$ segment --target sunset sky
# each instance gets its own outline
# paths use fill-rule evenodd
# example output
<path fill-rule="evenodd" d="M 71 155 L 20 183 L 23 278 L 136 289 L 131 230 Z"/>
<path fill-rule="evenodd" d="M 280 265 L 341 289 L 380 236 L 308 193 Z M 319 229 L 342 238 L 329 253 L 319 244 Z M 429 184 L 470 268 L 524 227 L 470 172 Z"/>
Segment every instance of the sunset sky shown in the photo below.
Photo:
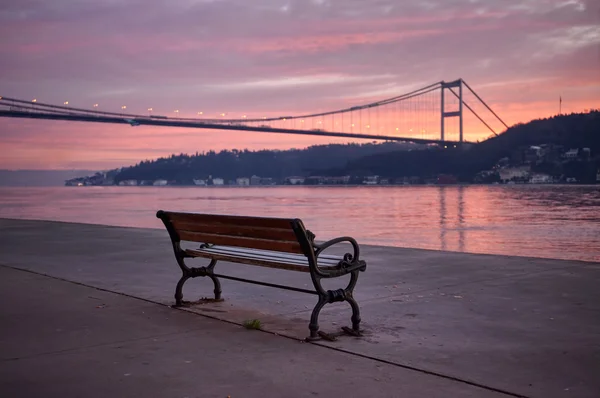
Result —
<path fill-rule="evenodd" d="M 230 117 L 288 115 L 337 109 L 397 95 L 442 80 L 465 79 L 509 125 L 556 114 L 560 95 L 563 100 L 563 112 L 577 112 L 600 107 L 600 0 L 430 0 L 422 1 L 350 0 L 51 0 L 3 0 L 0 5 L 0 95 L 57 104 L 67 101 L 73 106 L 118 111 L 124 104 L 130 112 L 144 114 L 149 106 L 162 115 L 195 116 L 199 110 L 208 116 L 224 112 Z M 268 134 L 42 121 L 23 119 L 0 119 L 1 169 L 105 169 L 176 153 L 228 148 L 292 148 L 338 140 Z"/>

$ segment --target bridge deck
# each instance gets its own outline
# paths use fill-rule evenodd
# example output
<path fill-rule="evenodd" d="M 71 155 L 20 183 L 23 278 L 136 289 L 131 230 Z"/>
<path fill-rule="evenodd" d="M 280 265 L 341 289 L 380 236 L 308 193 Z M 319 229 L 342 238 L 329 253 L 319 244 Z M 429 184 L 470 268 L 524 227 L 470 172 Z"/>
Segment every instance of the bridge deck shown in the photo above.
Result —
<path fill-rule="evenodd" d="M 167 118 L 159 119 L 142 116 L 137 116 L 133 117 L 125 115 L 121 116 L 100 116 L 80 114 L 71 114 L 40 112 L 35 112 L 8 110 L 0 110 L 0 117 L 24 118 L 33 119 L 56 120 L 79 122 L 107 123 L 116 124 L 125 124 L 137 126 L 141 125 L 171 127 L 182 127 L 191 128 L 269 133 L 304 135 L 358 139 L 386 141 L 409 142 L 424 144 L 460 144 L 456 141 L 445 141 L 434 139 L 428 139 L 392 136 L 355 133 L 340 132 L 293 129 L 270 127 L 238 125 L 234 124 L 212 123 L 199 120 L 195 121 L 188 119 Z"/>

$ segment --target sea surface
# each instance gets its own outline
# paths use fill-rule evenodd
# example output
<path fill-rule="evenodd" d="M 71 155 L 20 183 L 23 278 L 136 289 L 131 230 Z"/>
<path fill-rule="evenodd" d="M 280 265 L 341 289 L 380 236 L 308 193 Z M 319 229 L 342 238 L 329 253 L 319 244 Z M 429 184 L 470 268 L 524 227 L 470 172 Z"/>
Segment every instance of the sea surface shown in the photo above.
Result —
<path fill-rule="evenodd" d="M 165 228 L 155 215 L 158 209 L 207 213 L 299 218 L 322 240 L 344 235 L 355 237 L 359 243 L 414 248 L 563 259 L 574 259 L 600 262 L 600 186 L 547 185 L 485 186 L 296 187 L 45 187 L 0 187 L 0 217 L 7 218 L 48 220 L 148 228 Z"/>

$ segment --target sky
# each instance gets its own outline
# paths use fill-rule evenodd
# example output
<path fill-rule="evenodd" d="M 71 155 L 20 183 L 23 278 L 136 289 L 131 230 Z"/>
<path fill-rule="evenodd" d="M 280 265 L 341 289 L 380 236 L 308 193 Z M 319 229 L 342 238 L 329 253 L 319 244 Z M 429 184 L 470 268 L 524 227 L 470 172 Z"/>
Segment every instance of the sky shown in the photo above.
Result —
<path fill-rule="evenodd" d="M 3 0 L 0 4 L 0 96 L 9 97 L 88 108 L 97 103 L 102 110 L 117 111 L 124 105 L 132 113 L 145 114 L 150 106 L 155 114 L 177 116 L 217 115 L 257 117 L 300 114 L 338 109 L 398 95 L 435 82 L 463 79 L 510 125 L 557 114 L 561 96 L 563 113 L 600 109 L 600 0 L 426 0 L 422 1 L 378 0 L 55 0 Z M 235 148 L 280 149 L 346 141 L 338 139 L 240 132 L 126 126 L 7 118 L 0 120 L 0 169 L 105 169 L 124 166 L 170 154 Z"/>

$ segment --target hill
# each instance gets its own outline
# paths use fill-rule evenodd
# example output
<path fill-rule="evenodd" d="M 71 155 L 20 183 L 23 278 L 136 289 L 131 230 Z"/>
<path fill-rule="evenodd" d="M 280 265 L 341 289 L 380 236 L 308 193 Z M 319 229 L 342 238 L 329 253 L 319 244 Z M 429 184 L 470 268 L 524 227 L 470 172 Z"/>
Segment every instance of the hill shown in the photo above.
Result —
<path fill-rule="evenodd" d="M 195 179 L 205 181 L 209 184 L 215 179 L 226 184 L 237 179 L 258 176 L 265 179 L 265 184 L 283 183 L 287 176 L 310 177 L 303 183 L 320 184 L 343 183 L 362 183 L 365 176 L 371 176 L 370 182 L 389 183 L 400 179 L 414 183 L 432 181 L 443 175 L 451 177 L 449 181 L 474 182 L 500 181 L 500 170 L 516 166 L 526 166 L 529 174 L 544 173 L 551 175 L 555 181 L 566 181 L 568 177 L 578 182 L 596 182 L 596 171 L 600 165 L 600 110 L 587 113 L 564 115 L 513 126 L 501 135 L 477 144 L 467 144 L 461 147 L 396 143 L 338 144 L 314 146 L 304 149 L 251 151 L 247 150 L 224 150 L 219 152 L 211 151 L 191 155 L 181 154 L 155 160 L 145 160 L 133 166 L 114 170 L 87 178 L 67 181 L 67 185 L 106 185 L 122 183 L 126 185 L 148 184 L 193 185 Z"/>
<path fill-rule="evenodd" d="M 249 177 L 253 175 L 281 180 L 289 176 L 303 176 L 323 170 L 345 167 L 350 161 L 369 155 L 378 155 L 388 152 L 400 152 L 420 147 L 414 144 L 394 143 L 376 143 L 361 144 L 337 144 L 313 146 L 305 149 L 294 149 L 281 151 L 271 150 L 252 151 L 244 150 L 226 150 L 218 152 L 211 151 L 204 153 L 173 155 L 167 158 L 162 158 L 152 161 L 143 161 L 133 166 L 124 168 L 115 176 L 114 181 L 117 185 L 120 181 L 135 179 L 139 181 L 163 179 L 173 183 L 186 185 L 193 184 L 193 179 L 206 179 L 210 176 L 221 178 L 227 181 L 234 180 L 239 177 Z"/>
<path fill-rule="evenodd" d="M 368 156 L 350 161 L 344 169 L 329 170 L 327 174 L 376 175 L 396 178 L 405 176 L 432 177 L 441 174 L 451 174 L 457 176 L 460 181 L 472 181 L 478 172 L 494 168 L 502 158 L 508 158 L 511 165 L 518 165 L 525 161 L 524 154 L 531 146 L 544 145 L 567 150 L 571 148 L 589 148 L 592 154 L 600 154 L 600 110 L 587 113 L 565 115 L 544 119 L 535 120 L 525 124 L 519 124 L 511 127 L 503 134 L 472 146 L 468 149 L 449 147 L 431 147 L 425 151 L 393 152 Z M 589 169 L 596 169 L 593 163 Z"/>

